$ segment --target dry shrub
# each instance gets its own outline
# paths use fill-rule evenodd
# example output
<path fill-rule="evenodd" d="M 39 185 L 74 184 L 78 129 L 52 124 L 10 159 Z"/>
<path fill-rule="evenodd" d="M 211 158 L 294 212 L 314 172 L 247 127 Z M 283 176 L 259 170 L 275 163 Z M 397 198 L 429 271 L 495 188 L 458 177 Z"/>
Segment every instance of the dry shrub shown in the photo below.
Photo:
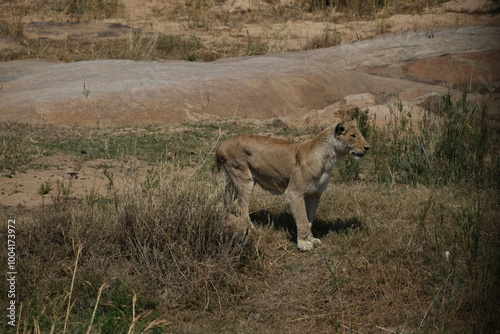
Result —
<path fill-rule="evenodd" d="M 335 29 L 325 29 L 323 34 L 314 37 L 309 40 L 303 48 L 305 50 L 325 48 L 336 46 L 341 44 L 341 36 L 340 32 Z"/>
<path fill-rule="evenodd" d="M 68 13 L 75 21 L 88 22 L 99 21 L 117 16 L 122 6 L 119 1 L 111 0 L 68 0 L 57 0 L 52 8 L 59 8 Z"/>
<path fill-rule="evenodd" d="M 188 305 L 206 308 L 212 306 L 210 302 L 213 294 L 219 306 L 223 299 L 228 298 L 240 285 L 236 268 L 242 265 L 249 253 L 245 236 L 230 231 L 224 223 L 227 215 L 220 192 L 214 193 L 212 185 L 203 180 L 189 179 L 175 179 L 169 183 L 161 185 L 154 176 L 150 181 L 145 183 L 141 189 L 128 195 L 119 213 L 118 219 L 126 245 L 130 250 L 130 256 L 138 263 L 153 286 L 158 289 L 165 289 L 165 296 L 170 303 Z"/>
<path fill-rule="evenodd" d="M 0 13 L 0 35 L 6 36 L 10 36 L 14 40 L 22 42 L 25 38 L 25 31 L 24 26 L 22 20 L 25 15 L 27 10 L 24 6 L 17 4 L 10 6 L 5 6 L 5 10 Z"/>

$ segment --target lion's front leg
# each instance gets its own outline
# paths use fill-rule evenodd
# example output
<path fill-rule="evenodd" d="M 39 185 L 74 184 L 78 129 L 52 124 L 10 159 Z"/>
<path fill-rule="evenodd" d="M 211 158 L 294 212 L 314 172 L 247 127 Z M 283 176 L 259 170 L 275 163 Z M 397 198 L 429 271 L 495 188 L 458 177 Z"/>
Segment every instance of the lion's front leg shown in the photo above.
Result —
<path fill-rule="evenodd" d="M 309 222 L 306 207 L 306 202 L 304 196 L 299 192 L 290 191 L 288 188 L 285 192 L 285 198 L 289 205 L 297 227 L 297 245 L 300 250 L 307 251 L 313 249 L 315 243 L 319 244 L 321 240 L 314 238 L 314 237 L 311 231 L 311 226 Z"/>
<path fill-rule="evenodd" d="M 305 197 L 305 201 L 307 216 L 310 231 L 311 231 L 313 222 L 318 207 L 321 194 L 313 194 Z M 321 244 L 321 243 L 320 239 L 316 238 L 313 237 L 313 243 L 317 244 Z M 313 236 L 312 232 L 311 232 L 311 236 Z"/>

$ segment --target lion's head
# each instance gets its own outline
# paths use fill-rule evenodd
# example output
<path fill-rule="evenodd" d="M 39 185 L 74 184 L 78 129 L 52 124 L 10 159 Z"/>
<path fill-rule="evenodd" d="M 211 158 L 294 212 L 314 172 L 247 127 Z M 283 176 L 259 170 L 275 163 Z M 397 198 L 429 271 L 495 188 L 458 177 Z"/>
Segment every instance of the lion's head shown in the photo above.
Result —
<path fill-rule="evenodd" d="M 365 155 L 370 147 L 368 143 L 363 136 L 358 128 L 356 120 L 351 121 L 338 123 L 335 129 L 335 136 L 341 143 L 343 146 L 345 154 L 350 154 L 357 160 L 361 160 Z"/>

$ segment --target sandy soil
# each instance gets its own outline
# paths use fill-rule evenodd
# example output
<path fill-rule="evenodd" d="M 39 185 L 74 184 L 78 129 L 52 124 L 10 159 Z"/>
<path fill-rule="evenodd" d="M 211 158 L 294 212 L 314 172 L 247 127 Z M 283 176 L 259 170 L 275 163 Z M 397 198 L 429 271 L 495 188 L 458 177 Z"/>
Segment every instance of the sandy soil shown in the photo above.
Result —
<path fill-rule="evenodd" d="M 18 206 L 30 208 L 39 206 L 43 204 L 50 204 L 57 199 L 53 197 L 60 195 L 66 196 L 70 199 L 82 198 L 94 192 L 101 196 L 105 196 L 109 195 L 108 186 L 109 182 L 103 173 L 104 169 L 100 166 L 106 162 L 97 160 L 85 161 L 84 156 L 78 157 L 63 155 L 56 155 L 48 157 L 44 157 L 37 159 L 37 164 L 45 167 L 27 169 L 22 171 L 12 171 L 2 176 L 2 181 L 0 184 L 0 204 L 12 207 Z M 52 190 L 47 194 L 41 194 L 39 190 L 42 185 L 48 183 Z M 69 190 L 69 194 L 60 194 L 64 189 Z"/>

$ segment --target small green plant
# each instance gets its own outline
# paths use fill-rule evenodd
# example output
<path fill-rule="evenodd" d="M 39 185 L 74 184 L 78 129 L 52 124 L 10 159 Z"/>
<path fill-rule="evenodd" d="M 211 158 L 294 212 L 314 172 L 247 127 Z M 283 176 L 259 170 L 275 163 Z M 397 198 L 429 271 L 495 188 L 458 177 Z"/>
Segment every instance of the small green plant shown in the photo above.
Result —
<path fill-rule="evenodd" d="M 38 146 L 32 139 L 36 132 L 28 124 L 20 123 L 2 122 L 4 123 L 0 123 L 0 171 L 14 174 L 18 170 L 23 168 L 31 163 L 35 157 L 40 156 L 45 154 L 45 151 Z"/>
<path fill-rule="evenodd" d="M 494 146 L 492 133 L 486 123 L 487 105 L 469 102 L 467 98 L 467 89 L 462 93 L 462 99 L 453 103 L 449 95 L 443 96 L 439 114 L 442 119 L 439 134 L 434 147 L 434 158 L 432 162 L 436 168 L 436 173 L 440 182 L 447 184 L 451 182 L 455 183 L 468 179 L 472 176 L 479 176 L 478 182 L 493 181 L 498 173 L 498 160 L 486 165 L 485 160 L 490 153 Z"/>
<path fill-rule="evenodd" d="M 366 139 L 369 139 L 370 132 L 373 127 L 373 124 L 370 124 L 371 122 L 369 118 L 369 111 L 368 109 L 364 110 L 360 110 L 357 106 L 353 111 L 351 118 L 357 121 L 358 128 Z"/>
<path fill-rule="evenodd" d="M 187 37 L 172 35 L 160 34 L 156 42 L 155 52 L 160 59 L 178 59 L 190 61 L 211 61 L 216 60 L 219 56 L 207 48 L 198 37 L 194 36 Z"/>
<path fill-rule="evenodd" d="M 480 332 L 482 328 L 493 328 L 497 325 L 495 321 L 495 310 L 498 304 L 498 294 L 492 292 L 499 279 L 494 274 L 499 270 L 497 246 L 498 240 L 493 236 L 498 235 L 498 231 L 491 220 L 487 222 L 485 209 L 481 204 L 481 198 L 485 196 L 483 188 L 471 197 L 472 201 L 469 205 L 456 208 L 448 209 L 434 197 L 430 198 L 422 209 L 420 231 L 424 250 L 424 258 L 428 265 L 433 288 L 432 312 L 435 316 L 432 320 L 436 328 L 445 328 L 450 325 L 449 319 L 455 318 L 464 308 L 468 310 L 471 321 L 468 325 L 471 332 Z M 461 299 L 457 299 L 460 290 L 464 292 Z"/>
<path fill-rule="evenodd" d="M 338 271 L 333 261 L 331 262 L 327 259 L 325 259 L 325 264 L 327 268 L 331 275 L 332 284 L 334 288 L 334 289 L 337 293 L 342 287 L 346 279 L 346 277 L 342 275 L 339 275 Z"/>
<path fill-rule="evenodd" d="M 342 39 L 341 38 L 341 34 L 338 30 L 334 29 L 325 28 L 323 33 L 308 40 L 303 49 L 306 50 L 325 48 L 336 46 L 341 44 Z"/>
<path fill-rule="evenodd" d="M 89 97 L 91 92 L 87 85 L 86 80 L 87 82 L 87 78 L 85 78 L 84 81 L 83 85 L 83 89 L 82 93 L 85 97 L 85 98 L 89 99 L 87 98 Z"/>
<path fill-rule="evenodd" d="M 388 4 L 388 0 L 329 0 L 328 3 L 330 6 L 345 10 L 352 15 L 356 17 L 371 17 L 381 8 L 387 8 Z M 323 0 L 311 0 L 314 1 L 325 1 Z"/>
<path fill-rule="evenodd" d="M 103 173 L 108 180 L 108 191 L 110 191 L 114 189 L 114 178 L 115 174 L 113 168 L 110 168 L 106 167 L 105 169 L 104 167 Z"/>
<path fill-rule="evenodd" d="M 251 36 L 247 31 L 247 48 L 244 54 L 249 56 L 256 55 L 260 55 L 265 54 L 268 52 L 269 48 L 269 43 L 265 41 L 264 41 L 262 36 L 257 37 Z"/>
<path fill-rule="evenodd" d="M 43 183 L 42 183 L 37 191 L 37 193 L 41 196 L 45 196 L 43 195 L 49 194 L 52 189 L 52 187 L 49 182 L 45 182 Z"/>
<path fill-rule="evenodd" d="M 390 25 L 387 21 L 387 20 L 389 16 L 388 4 L 389 0 L 383 0 L 382 11 L 379 18 L 377 23 L 377 27 L 378 33 L 384 33 L 390 30 Z"/>
<path fill-rule="evenodd" d="M 337 172 L 343 182 L 353 182 L 359 180 L 360 167 L 359 163 L 349 156 L 347 156 L 345 160 L 337 167 Z"/>
<path fill-rule="evenodd" d="M 41 184 L 37 191 L 37 193 L 41 196 L 42 200 L 42 212 L 44 212 L 45 208 L 45 195 L 49 194 L 52 189 L 52 187 L 49 182 L 45 182 Z"/>
<path fill-rule="evenodd" d="M 52 195 L 51 197 L 53 205 L 55 212 L 59 212 L 66 208 L 65 207 L 67 203 L 68 198 L 71 191 L 71 181 L 69 181 L 67 185 L 64 181 L 65 180 L 57 180 L 56 182 L 56 186 L 55 191 Z"/>

